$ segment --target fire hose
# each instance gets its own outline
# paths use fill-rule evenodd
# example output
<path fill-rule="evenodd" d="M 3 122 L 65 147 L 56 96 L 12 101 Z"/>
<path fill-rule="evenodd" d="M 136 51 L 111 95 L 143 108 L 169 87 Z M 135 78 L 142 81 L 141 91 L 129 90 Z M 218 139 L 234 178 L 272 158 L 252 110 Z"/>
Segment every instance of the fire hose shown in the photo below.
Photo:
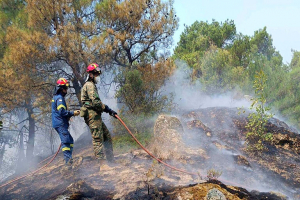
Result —
<path fill-rule="evenodd" d="M 57 151 L 49 162 L 43 166 L 34 171 L 30 173 L 14 179 L 2 185 L 0 185 L 0 189 L 1 188 L 15 182 L 20 180 L 26 177 L 27 177 L 31 176 L 40 171 L 49 165 L 55 158 L 59 152 L 61 147 L 61 143 Z M 39 163 L 40 164 L 44 162 L 50 158 L 49 156 L 48 158 L 47 158 Z"/>

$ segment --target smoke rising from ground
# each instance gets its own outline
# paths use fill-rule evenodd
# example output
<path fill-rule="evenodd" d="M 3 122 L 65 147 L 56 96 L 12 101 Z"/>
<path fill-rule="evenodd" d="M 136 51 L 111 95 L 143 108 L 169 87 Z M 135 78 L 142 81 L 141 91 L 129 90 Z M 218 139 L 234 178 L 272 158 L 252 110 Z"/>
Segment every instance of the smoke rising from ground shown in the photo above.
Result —
<path fill-rule="evenodd" d="M 177 68 L 173 75 L 169 79 L 166 84 L 161 90 L 166 94 L 170 94 L 171 92 L 174 96 L 174 100 L 173 102 L 177 105 L 179 110 L 192 110 L 201 108 L 212 107 L 244 107 L 249 108 L 251 104 L 249 100 L 244 97 L 244 94 L 240 94 L 240 92 L 231 91 L 225 94 L 211 96 L 207 95 L 201 91 L 202 87 L 199 82 L 193 83 L 191 82 L 191 78 L 192 70 L 185 62 L 176 60 L 176 64 Z"/>
<path fill-rule="evenodd" d="M 212 142 L 214 141 L 222 145 L 226 145 L 216 137 L 212 136 L 209 140 L 205 133 L 194 132 L 185 127 L 185 132 L 183 136 L 186 147 L 201 148 L 206 150 L 210 159 L 205 163 L 206 168 L 200 170 L 206 172 L 210 169 L 214 169 L 222 171 L 223 173 L 220 179 L 227 180 L 234 183 L 251 190 L 268 191 L 278 191 L 286 195 L 290 195 L 293 190 L 287 186 L 280 180 L 271 178 L 270 174 L 266 174 L 257 164 L 252 164 L 252 168 L 246 168 L 235 163 L 234 156 L 237 155 L 242 155 L 242 152 L 223 149 L 223 150 L 218 149 Z M 172 93 L 174 98 L 173 103 L 175 103 L 177 109 L 171 113 L 180 118 L 179 113 L 201 109 L 212 107 L 243 108 L 247 110 L 252 105 L 248 94 L 242 94 L 237 91 L 230 91 L 224 94 L 210 96 L 201 91 L 202 88 L 200 82 L 192 83 L 191 80 L 191 76 L 192 70 L 183 61 L 175 61 L 178 68 L 166 83 L 166 84 L 161 90 L 166 94 Z M 229 130 L 233 132 L 238 130 L 232 130 L 232 125 L 225 123 L 219 123 L 219 126 L 212 132 L 216 131 Z M 188 167 L 190 170 L 195 171 L 199 170 Z M 186 164 L 181 167 L 187 168 Z M 182 121 L 183 125 L 186 121 Z M 208 124 L 203 121 L 206 126 Z"/>

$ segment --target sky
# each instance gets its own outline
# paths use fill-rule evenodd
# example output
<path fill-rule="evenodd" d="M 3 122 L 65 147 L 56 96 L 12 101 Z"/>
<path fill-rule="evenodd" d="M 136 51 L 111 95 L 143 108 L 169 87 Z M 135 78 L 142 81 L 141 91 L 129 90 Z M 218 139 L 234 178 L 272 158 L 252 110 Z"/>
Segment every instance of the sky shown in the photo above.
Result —
<path fill-rule="evenodd" d="M 226 19 L 233 20 L 236 26 L 237 33 L 241 33 L 245 35 L 252 36 L 254 35 L 254 31 L 261 29 L 265 26 L 267 27 L 267 32 L 273 37 L 273 44 L 283 57 L 283 63 L 290 63 L 292 56 L 292 49 L 300 51 L 300 0 L 175 0 L 174 4 L 174 8 L 179 19 L 179 28 L 175 33 L 173 38 L 174 40 L 174 49 L 180 39 L 180 35 L 184 29 L 184 24 L 189 26 L 197 20 L 200 21 L 207 21 L 211 24 L 212 19 L 223 23 Z"/>

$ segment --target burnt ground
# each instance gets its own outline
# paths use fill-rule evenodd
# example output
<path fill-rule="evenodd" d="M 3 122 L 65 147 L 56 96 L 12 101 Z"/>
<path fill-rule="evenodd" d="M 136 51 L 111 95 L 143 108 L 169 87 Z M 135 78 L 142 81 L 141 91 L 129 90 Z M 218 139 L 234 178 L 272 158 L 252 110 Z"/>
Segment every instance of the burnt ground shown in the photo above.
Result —
<path fill-rule="evenodd" d="M 26 178 L 16 183 L 7 186 L 0 189 L 0 199 L 107 199 L 204 199 L 210 189 L 216 188 L 224 194 L 227 199 L 285 199 L 280 193 L 287 195 L 292 199 L 297 199 L 300 193 L 299 134 L 294 130 L 289 128 L 285 123 L 275 119 L 270 120 L 268 124 L 269 131 L 274 134 L 274 140 L 268 146 L 270 150 L 259 155 L 246 152 L 244 143 L 246 131 L 244 127 L 247 119 L 245 114 L 238 116 L 237 109 L 225 108 L 207 108 L 178 115 L 185 131 L 181 134 L 185 145 L 185 155 L 177 159 L 164 160 L 174 166 L 188 171 L 199 172 L 201 176 L 193 176 L 170 170 L 159 164 L 141 150 L 137 150 L 127 153 L 116 155 L 117 164 L 108 169 L 99 171 L 99 162 L 94 159 L 91 144 L 78 141 L 75 144 L 74 157 L 75 161 L 71 170 L 63 170 L 63 161 L 61 153 L 50 166 L 31 177 Z M 207 171 L 212 169 L 223 173 L 217 180 L 211 180 L 207 182 Z"/>
<path fill-rule="evenodd" d="M 215 157 L 214 162 L 208 161 L 203 165 L 220 168 L 226 163 L 226 170 L 222 170 L 223 173 L 220 179 L 229 180 L 247 188 L 269 190 L 275 190 L 286 194 L 295 199 L 299 198 L 300 190 L 300 136 L 296 130 L 290 127 L 285 123 L 275 118 L 270 119 L 266 126 L 268 132 L 273 133 L 273 140 L 265 144 L 269 150 L 262 152 L 250 152 L 246 150 L 245 139 L 247 131 L 245 128 L 248 113 L 244 113 L 238 114 L 239 110 L 235 108 L 228 108 L 217 107 L 202 109 L 183 114 L 182 120 L 186 126 L 187 131 L 195 133 L 189 135 L 191 141 L 198 141 L 203 140 L 200 144 L 205 147 L 207 152 L 212 158 Z M 227 162 L 233 159 L 239 167 Z M 219 156 L 219 152 L 216 148 L 224 152 Z M 195 142 L 196 147 L 199 143 Z"/>

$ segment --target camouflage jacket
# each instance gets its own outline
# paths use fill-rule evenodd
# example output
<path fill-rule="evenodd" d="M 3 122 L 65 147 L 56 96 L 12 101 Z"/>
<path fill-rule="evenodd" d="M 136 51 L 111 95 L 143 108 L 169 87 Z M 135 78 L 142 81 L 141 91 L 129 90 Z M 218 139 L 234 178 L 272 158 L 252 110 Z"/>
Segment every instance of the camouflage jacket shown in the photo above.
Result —
<path fill-rule="evenodd" d="M 81 99 L 82 105 L 89 109 L 92 109 L 96 111 L 97 112 L 101 113 L 103 112 L 105 108 L 105 104 L 102 103 L 99 97 L 99 95 L 95 84 L 91 81 L 87 81 L 83 86 L 81 92 Z"/>

